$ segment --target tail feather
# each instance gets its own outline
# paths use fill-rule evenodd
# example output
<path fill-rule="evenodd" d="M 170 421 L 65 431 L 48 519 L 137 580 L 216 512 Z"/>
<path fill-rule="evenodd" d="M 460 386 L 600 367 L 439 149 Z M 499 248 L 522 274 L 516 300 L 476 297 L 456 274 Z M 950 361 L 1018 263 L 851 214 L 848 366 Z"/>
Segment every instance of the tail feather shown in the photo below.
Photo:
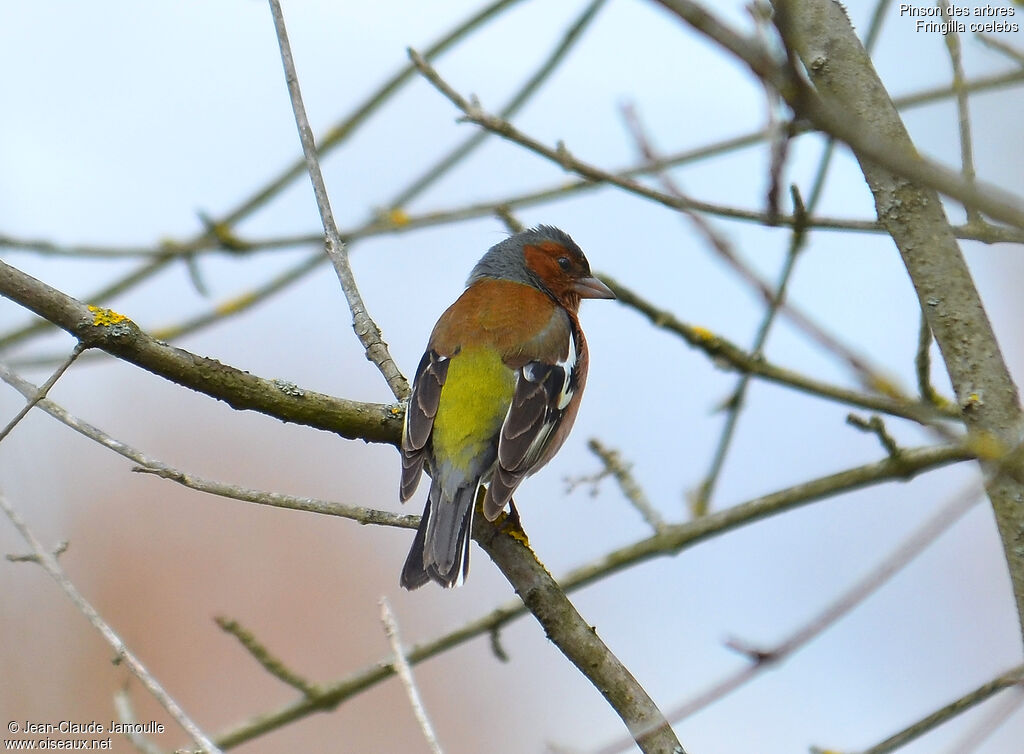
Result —
<path fill-rule="evenodd" d="M 447 588 L 461 584 L 469 573 L 470 536 L 476 492 L 476 484 L 456 490 L 453 500 L 442 500 L 439 485 L 432 485 L 420 524 L 402 572 L 400 584 L 407 589 L 415 589 L 432 580 Z"/>
<path fill-rule="evenodd" d="M 424 548 L 425 536 L 430 514 L 430 503 L 428 499 L 422 515 L 421 522 L 415 535 L 413 543 L 403 568 L 400 579 L 400 585 L 410 591 L 419 588 L 428 582 L 430 578 L 425 569 L 424 562 Z"/>

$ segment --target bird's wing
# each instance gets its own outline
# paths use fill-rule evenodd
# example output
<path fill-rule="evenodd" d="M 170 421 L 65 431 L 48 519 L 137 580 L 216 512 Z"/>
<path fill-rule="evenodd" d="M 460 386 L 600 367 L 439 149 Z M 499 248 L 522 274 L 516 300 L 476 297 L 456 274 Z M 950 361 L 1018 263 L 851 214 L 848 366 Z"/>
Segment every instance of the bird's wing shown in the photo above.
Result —
<path fill-rule="evenodd" d="M 450 360 L 448 356 L 441 355 L 432 349 L 428 349 L 421 360 L 414 379 L 414 385 L 405 416 L 401 449 L 402 461 L 402 472 L 400 488 L 400 498 L 403 502 L 409 499 L 417 487 L 426 458 L 425 449 L 430 436 L 438 409 L 442 389 L 446 381 Z"/>
<path fill-rule="evenodd" d="M 484 513 L 491 521 L 498 516 L 522 480 L 549 460 L 558 447 L 552 447 L 553 440 L 560 445 L 574 417 L 574 411 L 568 418 L 566 414 L 575 393 L 581 388 L 577 344 L 574 333 L 570 330 L 565 356 L 553 362 L 541 360 L 529 361 L 518 370 L 516 388 L 499 436 L 497 461 L 484 505 Z"/>

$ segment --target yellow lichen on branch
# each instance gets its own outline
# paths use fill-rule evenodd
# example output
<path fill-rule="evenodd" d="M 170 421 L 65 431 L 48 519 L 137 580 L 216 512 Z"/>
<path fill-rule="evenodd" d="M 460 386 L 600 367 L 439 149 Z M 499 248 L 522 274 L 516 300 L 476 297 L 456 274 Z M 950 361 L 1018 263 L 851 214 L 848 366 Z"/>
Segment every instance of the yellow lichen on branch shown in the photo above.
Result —
<path fill-rule="evenodd" d="M 118 324 L 130 322 L 131 320 L 126 316 L 109 309 L 92 305 L 88 305 L 88 309 L 93 315 L 93 326 L 102 327 L 107 327 Z"/>

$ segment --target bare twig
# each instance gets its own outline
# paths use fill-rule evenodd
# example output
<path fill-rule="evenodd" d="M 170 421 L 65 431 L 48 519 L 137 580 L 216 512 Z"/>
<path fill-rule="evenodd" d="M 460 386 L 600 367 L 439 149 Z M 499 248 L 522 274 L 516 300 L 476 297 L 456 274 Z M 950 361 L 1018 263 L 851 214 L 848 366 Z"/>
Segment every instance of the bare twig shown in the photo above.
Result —
<path fill-rule="evenodd" d="M 662 530 L 666 525 L 665 521 L 657 510 L 652 504 L 632 473 L 630 464 L 624 462 L 619 452 L 602 444 L 598 439 L 593 438 L 588 441 L 587 446 L 603 463 L 606 471 L 615 477 L 623 494 L 655 532 Z"/>
<path fill-rule="evenodd" d="M 976 38 L 983 44 L 991 49 L 999 52 L 1015 62 L 1024 68 L 1024 52 L 1021 51 L 1004 42 L 994 35 L 982 33 L 977 33 Z"/>
<path fill-rule="evenodd" d="M 20 563 L 24 562 L 39 563 L 38 556 L 34 553 L 28 553 L 19 555 L 11 553 L 5 555 L 6 560 L 13 563 Z M 53 548 L 52 553 L 54 558 L 58 558 L 66 552 L 70 544 L 69 540 L 62 540 Z"/>
<path fill-rule="evenodd" d="M 502 118 L 512 118 L 557 68 L 574 46 L 607 0 L 592 0 L 567 29 L 555 47 L 538 68 L 525 82 L 500 112 Z M 480 131 L 470 136 L 430 166 L 390 201 L 391 208 L 403 207 L 445 175 L 486 139 L 488 132 Z"/>
<path fill-rule="evenodd" d="M 974 754 L 984 741 L 993 733 L 1011 716 L 1019 710 L 1024 703 L 1024 684 L 1020 686 L 996 702 L 992 703 L 984 716 L 943 754 Z"/>
<path fill-rule="evenodd" d="M 363 524 L 373 524 L 415 529 L 419 521 L 419 516 L 404 516 L 385 511 L 314 498 L 293 496 L 275 492 L 262 491 L 205 479 L 171 467 L 129 445 L 110 436 L 98 428 L 73 415 L 48 398 L 39 402 L 39 408 L 75 431 L 139 465 L 133 471 L 150 474 L 174 481 L 188 488 L 207 493 L 258 504 L 348 518 Z M 27 397 L 36 393 L 37 388 L 0 363 L 0 378 Z"/>
<path fill-rule="evenodd" d="M 377 366 L 397 399 L 405 400 L 411 392 L 408 383 L 394 362 L 376 324 L 370 316 L 359 292 L 348 259 L 348 251 L 339 234 L 320 167 L 315 143 L 305 110 L 279 0 L 269 0 L 290 99 L 309 174 L 326 237 L 325 249 L 333 264 L 353 317 L 353 328 L 364 348 L 368 359 Z"/>
<path fill-rule="evenodd" d="M 689 700 L 669 710 L 667 714 L 672 723 L 677 723 L 716 702 L 770 668 L 775 668 L 836 623 L 892 579 L 894 575 L 924 551 L 979 501 L 982 492 L 975 483 L 962 493 L 956 496 L 895 548 L 867 574 L 831 601 L 827 606 L 783 640 L 768 648 L 757 648 L 735 639 L 727 643 L 749 658 L 750 664 L 721 679 Z M 601 748 L 597 754 L 613 754 L 625 748 L 629 742 L 619 740 Z"/>
<path fill-rule="evenodd" d="M 568 592 L 585 587 L 620 571 L 657 557 L 670 557 L 701 542 L 770 516 L 779 514 L 821 499 L 884 481 L 909 479 L 926 470 L 973 458 L 973 453 L 962 445 L 952 444 L 905 450 L 898 460 L 890 458 L 805 482 L 687 522 L 668 525 L 660 532 L 603 555 L 595 561 L 571 571 L 558 580 L 558 586 Z M 394 672 L 386 658 L 345 678 L 323 686 L 323 694 L 315 699 L 302 699 L 277 710 L 257 715 L 251 720 L 219 736 L 217 740 L 223 748 L 230 748 L 319 710 L 330 708 L 386 679 Z M 413 646 L 406 655 L 410 663 L 416 664 L 478 636 L 489 634 L 525 614 L 526 608 L 521 600 L 515 600 L 434 640 Z"/>
<path fill-rule="evenodd" d="M 926 316 L 922 311 L 919 330 L 917 351 L 915 357 L 915 369 L 920 397 L 935 406 L 950 406 L 949 402 L 938 393 L 931 382 L 931 366 L 930 351 L 932 340 L 932 333 Z"/>
<path fill-rule="evenodd" d="M 943 357 L 969 432 L 992 438 L 1007 448 L 1016 446 L 1024 432 L 1024 420 L 1016 386 L 1006 364 L 980 296 L 945 215 L 937 189 L 993 217 L 1024 227 L 1024 214 L 1016 197 L 997 193 L 956 175 L 957 193 L 952 193 L 949 171 L 907 169 L 908 160 L 923 168 L 931 163 L 917 156 L 909 135 L 841 7 L 825 0 L 775 0 L 779 32 L 793 41 L 819 94 L 811 93 L 805 83 L 789 82 L 802 89 L 791 104 L 851 146 L 875 198 L 876 212 L 896 244 Z M 1020 631 L 1024 638 L 1024 506 L 1020 505 L 1024 490 L 1019 473 L 986 474 L 987 487 L 1011 578 Z M 870 127 L 859 116 L 841 124 L 834 122 L 837 102 L 844 111 L 860 113 L 871 120 Z"/>
<path fill-rule="evenodd" d="M 877 415 L 873 415 L 867 421 L 853 414 L 849 414 L 846 420 L 848 424 L 862 431 L 871 433 L 876 435 L 886 452 L 892 457 L 896 457 L 900 454 L 901 450 L 895 440 L 889 433 L 885 426 L 884 421 Z"/>
<path fill-rule="evenodd" d="M 887 754 L 900 748 L 910 742 L 941 725 L 1002 690 L 1024 683 L 1024 664 L 995 678 L 909 726 L 891 737 L 865 750 L 860 754 Z"/>
<path fill-rule="evenodd" d="M 962 62 L 960 38 L 955 29 L 942 36 L 950 57 L 953 77 L 952 85 L 956 95 L 961 152 L 961 171 L 967 183 L 973 183 L 976 178 L 968 103 L 968 95 L 964 88 L 965 78 Z M 969 205 L 966 208 L 968 223 L 982 221 L 982 217 L 976 208 Z M 945 22 L 951 21 L 949 0 L 940 0 L 940 8 Z"/>
<path fill-rule="evenodd" d="M 966 206 L 972 206 L 996 219 L 1024 229 L 1024 200 L 1001 188 L 979 182 L 968 182 L 957 172 L 896 145 L 888 130 L 879 131 L 877 118 L 869 125 L 857 114 L 876 115 L 878 111 L 841 104 L 834 98 L 824 99 L 784 63 L 780 63 L 770 51 L 726 26 L 701 6 L 691 0 L 657 0 L 686 23 L 728 50 L 745 63 L 755 76 L 775 87 L 794 111 L 817 127 L 847 144 L 861 157 L 897 175 L 956 199 Z M 776 0 L 775 5 L 777 23 L 786 3 Z M 830 58 L 826 55 L 813 62 L 816 71 L 825 72 L 818 64 Z M 790 24 L 790 20 L 777 24 L 781 30 Z M 852 76 L 854 71 L 846 70 L 846 76 Z M 793 13 L 792 18 L 801 17 L 801 13 Z"/>
<path fill-rule="evenodd" d="M 135 730 L 138 723 L 127 687 L 117 690 L 114 696 L 114 706 L 120 721 L 126 728 L 123 734 L 136 749 L 143 754 L 163 754 L 161 748 L 145 737 L 142 733 Z"/>
<path fill-rule="evenodd" d="M 0 432 L 0 441 L 2 441 L 35 405 L 45 397 L 56 382 L 85 349 L 85 345 L 79 342 L 67 358 L 38 390 L 28 399 L 26 404 L 6 426 Z"/>
<path fill-rule="evenodd" d="M 381 620 L 393 654 L 393 666 L 405 690 L 414 714 L 430 750 L 434 754 L 444 754 L 423 704 L 402 644 L 396 619 L 386 597 L 382 597 L 380 601 L 381 611 Z"/>
<path fill-rule="evenodd" d="M 114 650 L 118 658 L 139 680 L 171 717 L 185 730 L 200 749 L 209 754 L 218 754 L 220 750 L 183 711 L 178 703 L 167 693 L 159 682 L 129 649 L 113 629 L 84 597 L 70 580 L 54 556 L 39 541 L 20 515 L 0 491 L 0 507 L 36 556 L 36 561 L 57 584 L 75 606 Z"/>
<path fill-rule="evenodd" d="M 286 684 L 296 689 L 307 697 L 314 697 L 319 693 L 319 689 L 297 673 L 289 668 L 257 639 L 253 633 L 236 620 L 221 616 L 216 616 L 215 621 L 222 630 L 235 637 L 246 650 L 266 671 Z"/>
<path fill-rule="evenodd" d="M 656 326 L 679 335 L 690 345 L 703 351 L 719 365 L 756 375 L 768 380 L 824 398 L 905 418 L 930 425 L 939 420 L 958 418 L 958 412 L 918 402 L 896 399 L 888 396 L 863 393 L 832 385 L 775 365 L 765 360 L 752 357 L 733 343 L 703 328 L 688 325 L 680 321 L 670 312 L 660 309 L 639 295 L 612 279 L 605 273 L 601 273 L 601 278 L 615 293 L 619 303 L 635 309 L 645 315 Z"/>

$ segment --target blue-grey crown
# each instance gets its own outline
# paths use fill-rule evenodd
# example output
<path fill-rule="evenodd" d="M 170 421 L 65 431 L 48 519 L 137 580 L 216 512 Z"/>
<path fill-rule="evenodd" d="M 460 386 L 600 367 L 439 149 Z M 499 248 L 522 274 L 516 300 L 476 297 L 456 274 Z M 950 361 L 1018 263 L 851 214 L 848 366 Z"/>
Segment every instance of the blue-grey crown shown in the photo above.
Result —
<path fill-rule="evenodd" d="M 540 225 L 515 234 L 492 246 L 474 267 L 467 281 L 467 286 L 483 278 L 490 278 L 511 280 L 543 288 L 540 282 L 526 267 L 523 251 L 525 246 L 539 244 L 545 241 L 552 241 L 583 256 L 582 251 L 569 235 L 560 229 L 549 225 Z"/>

